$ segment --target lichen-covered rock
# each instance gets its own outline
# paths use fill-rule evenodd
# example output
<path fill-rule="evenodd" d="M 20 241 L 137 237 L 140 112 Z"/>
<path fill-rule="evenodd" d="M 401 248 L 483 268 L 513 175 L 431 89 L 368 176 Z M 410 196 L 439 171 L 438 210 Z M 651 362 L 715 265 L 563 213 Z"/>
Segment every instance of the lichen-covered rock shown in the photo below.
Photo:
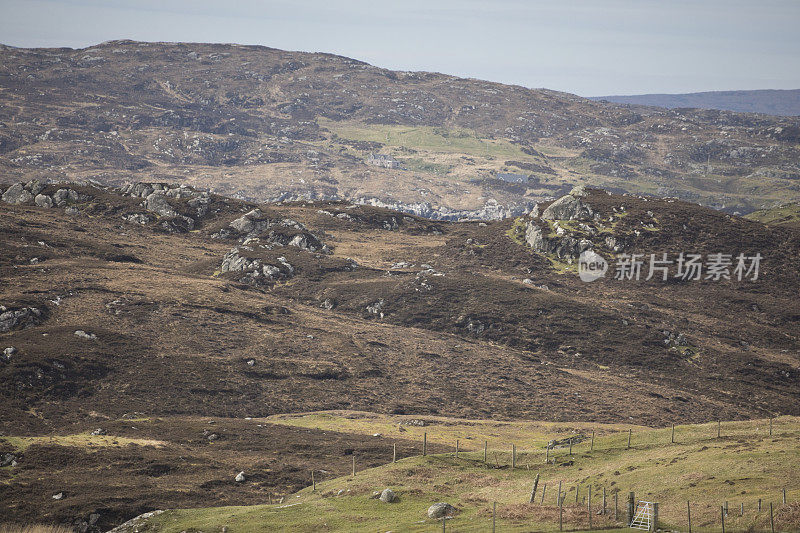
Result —
<path fill-rule="evenodd" d="M 568 194 L 558 199 L 545 209 L 541 216 L 542 219 L 549 220 L 592 220 L 594 213 L 589 205 L 585 203 L 578 197 Z"/>
<path fill-rule="evenodd" d="M 379 500 L 386 503 L 391 503 L 396 499 L 396 495 L 391 489 L 387 488 L 380 493 Z"/>
<path fill-rule="evenodd" d="M 53 205 L 53 201 L 51 197 L 47 195 L 41 194 L 37 194 L 34 199 L 34 202 L 37 206 L 45 208 L 51 208 Z"/>
<path fill-rule="evenodd" d="M 155 213 L 162 217 L 170 218 L 178 216 L 178 214 L 172 207 L 167 200 L 166 196 L 161 192 L 153 192 L 145 199 L 145 209 Z"/>
<path fill-rule="evenodd" d="M 8 188 L 2 196 L 2 200 L 7 203 L 15 205 L 19 205 L 29 203 L 34 197 L 30 192 L 25 189 L 22 183 L 17 183 Z"/>
<path fill-rule="evenodd" d="M 44 185 L 37 179 L 31 179 L 26 183 L 24 187 L 34 196 L 38 195 L 44 189 Z"/>
<path fill-rule="evenodd" d="M 25 307 L 14 310 L 8 310 L 4 307 L 0 305 L 0 333 L 2 333 L 15 329 L 28 327 L 39 323 L 43 315 L 40 309 L 32 307 Z"/>
<path fill-rule="evenodd" d="M 427 514 L 429 518 L 433 519 L 437 519 L 451 515 L 456 511 L 455 507 L 445 502 L 440 502 L 434 504 L 428 508 Z"/>

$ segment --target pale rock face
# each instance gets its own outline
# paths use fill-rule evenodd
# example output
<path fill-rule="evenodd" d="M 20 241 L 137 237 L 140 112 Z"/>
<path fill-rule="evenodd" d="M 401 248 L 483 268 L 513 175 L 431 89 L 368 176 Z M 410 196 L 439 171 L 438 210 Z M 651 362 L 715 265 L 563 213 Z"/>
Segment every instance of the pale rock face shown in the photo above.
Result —
<path fill-rule="evenodd" d="M 455 508 L 448 503 L 444 502 L 440 502 L 434 504 L 430 506 L 427 512 L 429 518 L 434 519 L 438 519 L 449 515 L 455 512 Z"/>
<path fill-rule="evenodd" d="M 8 188 L 2 196 L 2 200 L 7 203 L 15 205 L 19 205 L 29 203 L 34 197 L 29 191 L 25 190 L 23 184 L 18 183 Z"/>
<path fill-rule="evenodd" d="M 569 194 L 562 197 L 554 202 L 542 213 L 541 218 L 547 220 L 591 220 L 595 214 L 589 205 L 585 203 L 578 197 Z"/>
<path fill-rule="evenodd" d="M 34 199 L 35 204 L 40 207 L 47 208 L 51 208 L 53 205 L 53 201 L 51 197 L 43 194 L 37 194 Z"/>

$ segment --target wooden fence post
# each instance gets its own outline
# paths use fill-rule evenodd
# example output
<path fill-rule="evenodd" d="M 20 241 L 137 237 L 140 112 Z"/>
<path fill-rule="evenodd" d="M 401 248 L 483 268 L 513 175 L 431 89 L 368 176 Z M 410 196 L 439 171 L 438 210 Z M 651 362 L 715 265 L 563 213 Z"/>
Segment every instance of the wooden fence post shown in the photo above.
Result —
<path fill-rule="evenodd" d="M 692 529 L 691 524 L 691 512 L 690 501 L 687 500 L 687 515 L 688 529 L 688 533 L 691 533 Z"/>
<path fill-rule="evenodd" d="M 545 462 L 546 464 L 549 463 L 549 457 L 550 443 L 548 442 L 546 449 L 546 458 Z"/>
<path fill-rule="evenodd" d="M 630 449 L 631 443 L 632 428 L 629 428 L 629 433 L 627 445 L 627 449 Z"/>
<path fill-rule="evenodd" d="M 540 505 L 542 505 L 544 501 L 545 497 L 545 496 L 547 485 L 546 481 L 543 485 L 543 489 L 541 498 Z"/>
<path fill-rule="evenodd" d="M 595 435 L 595 431 L 593 428 L 592 432 L 591 441 L 590 452 L 593 452 L 594 439 Z"/>
<path fill-rule="evenodd" d="M 397 452 L 396 443 L 394 443 L 393 446 L 393 458 L 392 462 L 395 463 L 396 463 L 397 459 Z"/>
<path fill-rule="evenodd" d="M 355 455 L 353 452 L 352 459 L 352 476 L 355 477 L 356 473 L 356 468 Z"/>
<path fill-rule="evenodd" d="M 497 501 L 493 502 L 492 517 L 492 532 L 495 533 L 496 527 L 496 502 Z"/>
<path fill-rule="evenodd" d="M 616 491 L 614 494 L 614 518 L 615 522 L 618 521 L 618 494 Z"/>
<path fill-rule="evenodd" d="M 673 422 L 672 426 L 671 441 L 671 443 L 675 444 L 675 425 Z"/>
<path fill-rule="evenodd" d="M 443 516 L 442 519 L 442 532 L 445 533 L 446 533 L 446 516 Z"/>
<path fill-rule="evenodd" d="M 718 419 L 718 425 L 717 438 L 720 438 L 721 436 L 721 420 Z"/>
<path fill-rule="evenodd" d="M 724 512 L 727 517 L 728 514 L 728 501 L 725 501 L 724 504 Z"/>
<path fill-rule="evenodd" d="M 770 503 L 770 519 L 771 533 L 774 533 L 775 531 L 774 526 L 773 509 L 773 505 L 774 504 Z"/>
<path fill-rule="evenodd" d="M 512 469 L 515 469 L 516 465 L 516 448 L 515 444 L 512 444 Z"/>
<path fill-rule="evenodd" d="M 742 501 L 740 504 L 740 517 L 743 517 L 744 509 L 744 505 Z"/>
<path fill-rule="evenodd" d="M 572 448 L 573 440 L 571 436 L 569 439 L 569 454 L 571 457 L 572 453 Z"/>
<path fill-rule="evenodd" d="M 560 497 L 560 493 L 559 495 L 559 531 L 563 531 L 563 501 Z M 560 487 L 559 489 L 559 494 L 560 492 Z"/>
<path fill-rule="evenodd" d="M 459 445 L 460 443 L 458 438 L 456 441 L 456 443 L 455 458 L 458 459 L 459 447 Z"/>
<path fill-rule="evenodd" d="M 423 441 L 423 456 L 426 456 L 427 454 L 427 434 L 428 433 L 424 432 Z"/>
<path fill-rule="evenodd" d="M 771 438 L 772 434 L 772 417 L 770 417 L 769 422 L 769 435 Z"/>
<path fill-rule="evenodd" d="M 484 441 L 484 454 L 483 459 L 485 465 L 487 462 L 487 455 L 488 445 L 488 441 Z"/>
<path fill-rule="evenodd" d="M 606 515 L 606 507 L 607 509 L 606 500 L 606 489 L 603 485 L 602 492 L 602 515 Z"/>
<path fill-rule="evenodd" d="M 659 508 L 659 503 L 654 501 L 653 506 L 653 520 L 651 526 L 651 531 L 654 531 L 652 532 L 658 531 Z"/>
<path fill-rule="evenodd" d="M 787 502 L 786 493 L 786 488 L 783 488 L 782 497 L 783 506 L 784 504 L 785 506 Z"/>
<path fill-rule="evenodd" d="M 725 533 L 725 512 L 723 507 L 721 507 L 721 517 L 722 533 Z"/>
<path fill-rule="evenodd" d="M 588 490 L 587 501 L 587 510 L 589 521 L 589 528 L 591 531 L 592 527 L 592 513 L 591 500 L 592 488 L 590 483 Z"/>
<path fill-rule="evenodd" d="M 559 482 L 557 496 L 557 500 L 556 504 L 559 505 L 560 505 L 561 497 L 562 481 L 560 480 Z"/>
<path fill-rule="evenodd" d="M 758 500 L 758 512 L 760 513 L 762 510 L 762 500 L 760 497 Z"/>
<path fill-rule="evenodd" d="M 575 502 L 577 506 L 579 499 L 579 485 L 576 485 L 576 491 Z"/>
<path fill-rule="evenodd" d="M 535 477 L 532 490 L 530 496 L 529 503 L 534 503 L 536 491 L 537 491 L 538 484 L 540 476 L 538 472 Z"/>
<path fill-rule="evenodd" d="M 635 493 L 630 491 L 628 498 L 628 517 L 627 524 L 630 525 L 633 520 L 635 512 Z"/>
<path fill-rule="evenodd" d="M 312 491 L 314 491 L 316 490 L 316 486 L 314 474 L 314 473 L 313 469 L 311 472 L 312 484 Z"/>

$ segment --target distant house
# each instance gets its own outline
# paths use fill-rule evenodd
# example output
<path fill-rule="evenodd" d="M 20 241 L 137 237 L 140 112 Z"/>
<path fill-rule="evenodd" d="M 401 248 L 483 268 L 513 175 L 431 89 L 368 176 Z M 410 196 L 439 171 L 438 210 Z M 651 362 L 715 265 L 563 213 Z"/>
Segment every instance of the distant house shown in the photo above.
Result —
<path fill-rule="evenodd" d="M 370 153 L 367 158 L 366 162 L 369 164 L 386 168 L 392 168 L 390 169 L 400 168 L 400 162 L 395 159 L 391 156 L 386 154 L 376 154 Z"/>
<path fill-rule="evenodd" d="M 514 173 L 499 173 L 495 176 L 500 180 L 511 183 L 528 183 L 529 179 L 527 175 Z"/>

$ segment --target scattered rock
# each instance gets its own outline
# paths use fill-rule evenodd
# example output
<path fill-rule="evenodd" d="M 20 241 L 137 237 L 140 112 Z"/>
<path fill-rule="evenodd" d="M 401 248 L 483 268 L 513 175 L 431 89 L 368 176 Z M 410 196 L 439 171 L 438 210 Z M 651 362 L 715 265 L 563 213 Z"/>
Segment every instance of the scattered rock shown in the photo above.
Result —
<path fill-rule="evenodd" d="M 571 193 L 560 198 L 547 207 L 542 214 L 541 218 L 547 220 L 591 220 L 595 214 L 589 205 L 583 202 L 580 198 L 586 195 L 585 187 L 582 191 L 578 191 L 578 193 L 584 193 L 576 196 Z"/>
<path fill-rule="evenodd" d="M 8 361 L 12 358 L 11 357 L 17 353 L 17 349 L 15 347 L 11 346 L 12 347 L 8 347 L 3 350 L 3 355 L 5 360 Z"/>
<path fill-rule="evenodd" d="M 22 183 L 17 183 L 8 188 L 2 196 L 2 200 L 7 203 L 15 205 L 25 204 L 33 200 L 34 196 L 28 191 L 24 187 Z"/>
<path fill-rule="evenodd" d="M 178 216 L 178 213 L 172 208 L 163 192 L 153 192 L 145 199 L 145 209 L 155 213 L 163 217 L 170 218 Z"/>
<path fill-rule="evenodd" d="M 452 515 L 456 510 L 453 506 L 448 503 L 444 502 L 440 502 L 434 504 L 428 508 L 427 513 L 428 517 L 432 519 L 437 519 L 448 516 Z"/>
<path fill-rule="evenodd" d="M 379 500 L 385 503 L 390 503 L 394 501 L 396 497 L 396 495 L 391 489 L 387 488 L 380 493 Z"/>
<path fill-rule="evenodd" d="M 244 473 L 243 471 L 236 475 L 235 480 L 235 481 L 239 483 L 244 482 L 246 478 L 245 477 Z"/>
<path fill-rule="evenodd" d="M 64 493 L 62 492 L 60 492 L 52 496 L 52 499 L 56 500 L 60 500 L 64 498 Z"/>
<path fill-rule="evenodd" d="M 50 208 L 54 205 L 53 201 L 51 197 L 43 194 L 37 194 L 34 199 L 34 202 L 37 206 L 45 208 Z"/>
<path fill-rule="evenodd" d="M 13 466 L 15 465 L 17 459 L 15 455 L 11 453 L 7 453 L 0 455 L 0 467 Z"/>
<path fill-rule="evenodd" d="M 25 184 L 24 188 L 30 192 L 32 196 L 37 196 L 44 189 L 44 185 L 37 179 L 31 179 Z"/>
<path fill-rule="evenodd" d="M 163 510 L 157 510 L 149 512 L 140 515 L 116 527 L 107 533 L 134 533 L 138 531 L 139 526 L 144 524 L 143 523 L 147 520 L 164 512 Z"/>
<path fill-rule="evenodd" d="M 96 335 L 92 333 L 88 333 L 82 330 L 76 330 L 73 335 L 89 340 L 96 340 Z"/>
<path fill-rule="evenodd" d="M 8 310 L 4 307 L 0 306 L 0 334 L 16 328 L 25 328 L 39 323 L 43 314 L 40 309 L 32 307 L 25 307 L 14 310 Z"/>
<path fill-rule="evenodd" d="M 105 430 L 101 428 L 98 428 L 91 432 L 91 435 L 96 436 L 100 436 L 105 435 L 107 434 L 106 430 Z"/>
<path fill-rule="evenodd" d="M 251 367 L 255 365 L 255 361 L 254 359 L 250 359 L 248 360 L 247 360 L 246 364 Z"/>

